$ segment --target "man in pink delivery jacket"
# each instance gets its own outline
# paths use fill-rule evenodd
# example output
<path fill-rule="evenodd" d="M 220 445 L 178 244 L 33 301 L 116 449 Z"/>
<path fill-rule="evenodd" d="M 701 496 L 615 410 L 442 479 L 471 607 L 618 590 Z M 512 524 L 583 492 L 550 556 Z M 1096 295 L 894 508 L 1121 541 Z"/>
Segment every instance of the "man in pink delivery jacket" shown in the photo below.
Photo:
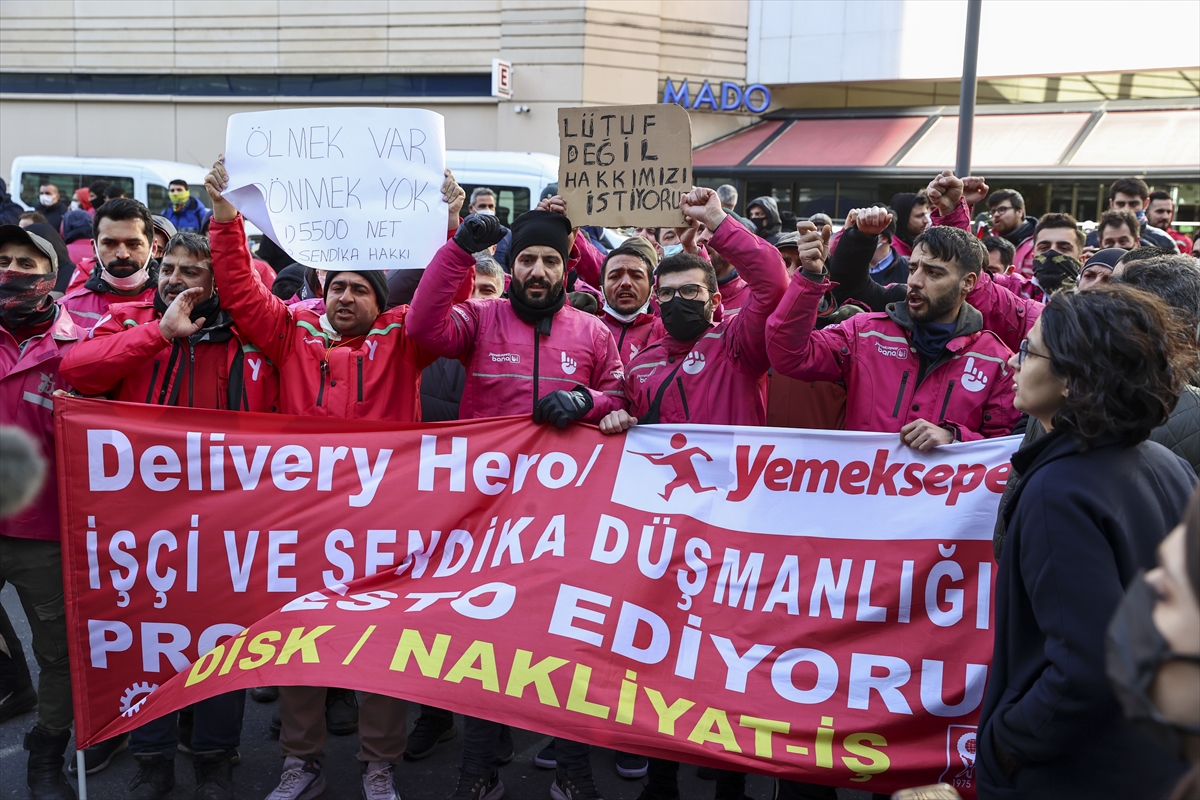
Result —
<path fill-rule="evenodd" d="M 31 627 L 33 649 L 39 667 L 37 723 L 25 737 L 24 748 L 29 751 L 27 782 L 34 800 L 74 800 L 76 793 L 62 772 L 64 752 L 70 739 L 73 713 L 64 600 L 52 396 L 55 391 L 69 388 L 58 370 L 62 357 L 83 336 L 67 311 L 55 303 L 51 295 L 59 267 L 55 250 L 49 242 L 14 225 L 0 226 L 0 424 L 22 428 L 39 446 L 47 467 L 46 480 L 35 500 L 25 510 L 0 521 L 0 587 L 13 583 Z"/>
<path fill-rule="evenodd" d="M 966 231 L 944 226 L 930 227 L 914 241 L 905 301 L 890 303 L 884 312 L 859 314 L 839 324 L 814 331 L 819 301 L 831 284 L 824 270 L 829 230 L 818 231 L 810 223 L 800 223 L 803 230 L 799 249 L 802 267 L 794 275 L 782 302 L 767 322 L 767 348 L 772 366 L 780 373 L 801 380 L 843 381 L 847 391 L 846 430 L 899 432 L 904 443 L 921 451 L 954 442 L 1009 435 L 1020 415 L 1013 405 L 1013 381 L 1007 362 L 1012 353 L 996 334 L 984 329 L 983 314 L 966 302 L 988 261 L 985 247 Z"/>
<path fill-rule="evenodd" d="M 765 424 L 768 359 L 764 331 L 766 320 L 784 295 L 788 280 L 785 264 L 777 248 L 749 231 L 725 213 L 714 190 L 696 187 L 682 198 L 681 207 L 687 218 L 713 232 L 708 244 L 747 279 L 746 300 L 739 313 L 715 319 L 715 310 L 724 304 L 713 265 L 697 255 L 681 253 L 664 259 L 658 266 L 655 290 L 666 335 L 639 352 L 627 364 L 625 390 L 630 402 L 629 411 L 617 410 L 605 417 L 600 426 L 603 433 L 619 433 L 633 424 L 684 423 L 759 425 Z"/>

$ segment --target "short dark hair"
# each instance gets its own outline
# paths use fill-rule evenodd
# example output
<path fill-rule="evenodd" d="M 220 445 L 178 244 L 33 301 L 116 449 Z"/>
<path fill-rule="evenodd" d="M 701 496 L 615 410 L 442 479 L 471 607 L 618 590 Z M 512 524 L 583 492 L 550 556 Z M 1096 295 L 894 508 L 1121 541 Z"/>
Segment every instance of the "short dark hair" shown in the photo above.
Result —
<path fill-rule="evenodd" d="M 1025 203 L 1023 197 L 1018 191 L 1010 189 L 1000 189 L 991 193 L 988 197 L 986 202 L 989 209 L 993 208 L 1001 203 L 1005 201 L 1010 201 L 1014 209 L 1021 211 L 1025 210 Z"/>
<path fill-rule="evenodd" d="M 185 189 L 190 188 L 188 182 L 182 179 L 174 179 L 169 182 L 168 187 L 179 185 L 183 186 Z"/>
<path fill-rule="evenodd" d="M 1182 315 L 1183 322 L 1193 331 L 1200 322 L 1200 267 L 1191 256 L 1168 254 L 1128 261 L 1125 257 L 1121 261 L 1121 273 L 1113 280 L 1156 295 L 1170 306 L 1178 315 Z M 1137 251 L 1130 251 L 1129 256 Z"/>
<path fill-rule="evenodd" d="M 655 271 L 654 265 L 649 262 L 643 253 L 632 247 L 627 247 L 622 245 L 612 249 L 605 257 L 600 272 L 601 281 L 603 281 L 606 272 L 607 266 L 613 257 L 621 255 L 629 255 L 637 257 L 645 266 L 647 270 L 647 274 L 652 277 Z"/>
<path fill-rule="evenodd" d="M 1142 245 L 1134 248 L 1128 251 L 1118 259 L 1118 264 L 1126 264 L 1166 255 L 1173 255 L 1176 251 L 1170 250 L 1161 247 L 1146 245 Z"/>
<path fill-rule="evenodd" d="M 655 274 L 658 278 L 665 274 L 678 273 L 698 269 L 704 272 L 705 278 L 705 285 L 711 294 L 716 294 L 718 290 L 717 276 L 712 264 L 699 256 L 685 252 L 681 252 L 665 259 L 658 264 Z"/>
<path fill-rule="evenodd" d="M 926 192 L 923 190 L 917 193 L 913 202 L 913 207 L 921 205 L 929 205 L 929 201 Z"/>
<path fill-rule="evenodd" d="M 164 256 L 172 252 L 176 249 L 183 249 L 190 255 L 202 261 L 211 262 L 212 258 L 209 240 L 198 233 L 187 231 L 177 233 L 169 239 L 163 249 Z"/>
<path fill-rule="evenodd" d="M 1070 430 L 1089 448 L 1107 436 L 1115 436 L 1127 447 L 1144 441 L 1173 411 L 1180 393 L 1195 369 L 1198 354 L 1187 327 L 1159 297 L 1126 285 L 1110 283 L 1083 292 L 1052 294 L 1041 317 L 1041 329 L 1053 372 L 1067 381 L 1068 391 L 1064 405 L 1054 416 L 1053 427 Z"/>
<path fill-rule="evenodd" d="M 101 220 L 107 218 L 119 221 L 133 219 L 141 219 L 143 227 L 143 232 L 148 242 L 153 242 L 153 235 L 154 227 L 151 213 L 147 207 L 135 199 L 121 197 L 108 200 L 97 209 L 93 221 L 93 239 L 97 239 Z"/>
<path fill-rule="evenodd" d="M 48 220 L 45 215 L 38 211 L 23 212 L 18 219 L 23 220 L 28 220 L 34 223 L 48 223 Z"/>
<path fill-rule="evenodd" d="M 1140 239 L 1140 225 L 1135 214 L 1125 209 L 1106 211 L 1101 217 L 1096 229 L 1098 240 L 1102 240 L 1105 228 L 1110 227 L 1116 228 L 1127 227 L 1136 241 Z"/>
<path fill-rule="evenodd" d="M 998 252 L 1001 254 L 1000 258 L 1002 266 L 1012 266 L 1015 255 L 1015 248 L 1013 244 L 1006 239 L 1002 237 L 992 235 L 983 238 L 981 242 L 988 252 Z"/>
<path fill-rule="evenodd" d="M 1035 227 L 1034 234 L 1034 241 L 1036 242 L 1038 233 L 1045 229 L 1074 229 L 1076 236 L 1077 245 L 1081 253 L 1086 243 L 1086 235 L 1079 227 L 1077 220 L 1069 214 L 1055 212 L 1051 212 L 1042 216 Z"/>
<path fill-rule="evenodd" d="M 1149 193 L 1147 200 L 1147 205 L 1158 200 L 1163 200 L 1172 201 L 1172 197 L 1168 192 L 1161 190 L 1157 190 Z"/>
<path fill-rule="evenodd" d="M 111 186 L 109 182 L 101 179 L 93 182 L 87 186 L 90 193 L 95 195 L 99 199 L 101 204 L 107 199 Z"/>
<path fill-rule="evenodd" d="M 978 238 L 963 230 L 947 226 L 932 226 L 916 237 L 913 244 L 913 251 L 919 246 L 924 245 L 934 257 L 947 261 L 952 261 L 957 264 L 960 274 L 969 272 L 979 275 L 988 261 L 987 250 Z"/>
<path fill-rule="evenodd" d="M 1142 179 L 1134 177 L 1127 177 L 1115 181 L 1110 185 L 1108 198 L 1110 201 L 1114 199 L 1116 194 L 1119 193 L 1131 196 L 1138 196 L 1145 202 L 1149 194 L 1149 189 L 1146 183 Z"/>

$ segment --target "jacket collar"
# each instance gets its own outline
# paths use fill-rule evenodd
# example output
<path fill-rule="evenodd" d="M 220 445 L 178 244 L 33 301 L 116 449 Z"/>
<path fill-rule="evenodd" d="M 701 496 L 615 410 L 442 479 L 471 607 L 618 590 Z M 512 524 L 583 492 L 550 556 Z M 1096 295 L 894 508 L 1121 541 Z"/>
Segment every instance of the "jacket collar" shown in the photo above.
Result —
<path fill-rule="evenodd" d="M 1031 476 L 1039 470 L 1054 461 L 1084 452 L 1085 448 L 1083 441 L 1068 429 L 1059 427 L 1023 447 L 1011 456 L 1011 466 L 1020 476 L 1020 480 L 1012 496 L 1001 511 L 1007 525 L 1010 520 L 1017 504 L 1017 500 Z M 1096 441 L 1088 449 L 1092 451 L 1105 447 L 1120 446 L 1120 440 L 1115 436 L 1105 436 Z"/>

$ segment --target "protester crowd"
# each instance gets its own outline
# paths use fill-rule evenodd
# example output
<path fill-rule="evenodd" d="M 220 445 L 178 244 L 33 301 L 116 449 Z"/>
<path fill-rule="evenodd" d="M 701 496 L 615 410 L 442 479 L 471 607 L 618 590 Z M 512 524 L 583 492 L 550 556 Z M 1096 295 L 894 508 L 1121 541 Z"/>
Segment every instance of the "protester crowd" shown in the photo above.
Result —
<path fill-rule="evenodd" d="M 267 239 L 252 253 L 241 214 L 222 196 L 228 177 L 219 160 L 206 178 L 211 213 L 177 180 L 160 216 L 108 184 L 85 187 L 67 204 L 53 185 L 42 186 L 39 210 L 14 215 L 0 202 L 0 422 L 26 432 L 49 466 L 42 489 L 4 503 L 0 531 L 0 584 L 13 583 L 30 623 L 40 673 L 36 691 L 8 616 L 0 614 L 0 721 L 37 707 L 37 721 L 26 737 L 29 795 L 40 800 L 76 797 L 63 771 L 72 713 L 51 412 L 56 391 L 160 405 L 408 423 L 528 414 L 536 425 L 596 424 L 605 435 L 660 422 L 886 431 L 920 452 L 960 442 L 1023 434 L 996 526 L 995 648 L 979 725 L 978 792 L 984 798 L 1196 797 L 1200 781 L 1200 497 L 1194 490 L 1200 462 L 1200 266 L 1189 238 L 1173 230 L 1171 197 L 1132 177 L 1112 183 L 1108 210 L 1090 235 L 1065 213 L 1031 217 L 1019 192 L 943 171 L 922 190 L 850 212 L 837 237 L 827 217 L 785 224 L 772 197 L 753 198 L 740 215 L 734 187 L 694 188 L 680 199 L 686 227 L 639 229 L 615 245 L 599 230 L 575 226 L 564 200 L 552 193 L 506 228 L 495 215 L 495 193 L 481 187 L 468 200 L 448 170 L 441 192 L 449 207 L 446 242 L 426 269 L 367 272 L 307 269 Z M 458 733 L 449 711 L 425 706 L 410 733 L 404 699 L 324 687 L 255 689 L 255 700 L 278 699 L 282 773 L 270 800 L 306 800 L 321 794 L 325 734 L 359 732 L 363 797 L 396 800 L 404 783 L 403 761 L 421 759 Z M 174 788 L 176 753 L 192 754 L 199 799 L 231 798 L 245 696 L 238 692 L 215 697 L 87 750 L 84 769 L 99 772 L 126 745 L 137 762 L 129 797 L 163 798 Z M 466 717 L 455 799 L 494 800 L 505 794 L 499 768 L 514 758 L 510 731 L 498 723 Z M 554 800 L 597 799 L 588 746 L 560 738 L 536 756 L 536 765 L 555 770 Z M 678 763 L 619 752 L 614 767 L 623 778 L 646 778 L 642 800 L 678 799 Z M 831 787 L 779 780 L 778 798 L 835 798 Z M 717 800 L 744 798 L 744 774 L 714 769 Z M 489 358 L 496 343 L 520 358 Z"/>

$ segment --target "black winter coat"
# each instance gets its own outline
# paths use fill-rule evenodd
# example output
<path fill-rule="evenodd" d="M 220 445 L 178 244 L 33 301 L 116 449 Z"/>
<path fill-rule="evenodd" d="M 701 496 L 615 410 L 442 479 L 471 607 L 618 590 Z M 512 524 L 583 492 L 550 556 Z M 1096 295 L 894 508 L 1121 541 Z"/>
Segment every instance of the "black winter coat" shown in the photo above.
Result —
<path fill-rule="evenodd" d="M 458 360 L 450 358 L 439 358 L 422 372 L 420 395 L 423 422 L 432 422 L 457 420 L 459 416 L 459 409 L 465 381 L 465 368 Z"/>
<path fill-rule="evenodd" d="M 1013 455 L 1013 467 L 1024 476 L 1003 512 L 1009 529 L 998 571 L 995 604 L 995 651 L 981 713 L 977 763 L 979 798 L 1127 799 L 1164 797 L 1186 768 L 1129 725 L 1105 676 L 1105 632 L 1128 584 L 1139 570 L 1154 566 L 1158 544 L 1179 521 L 1197 478 L 1188 464 L 1158 444 L 1147 442 L 1131 448 L 1109 441 L 1084 452 L 1075 436 L 1059 428 Z"/>

